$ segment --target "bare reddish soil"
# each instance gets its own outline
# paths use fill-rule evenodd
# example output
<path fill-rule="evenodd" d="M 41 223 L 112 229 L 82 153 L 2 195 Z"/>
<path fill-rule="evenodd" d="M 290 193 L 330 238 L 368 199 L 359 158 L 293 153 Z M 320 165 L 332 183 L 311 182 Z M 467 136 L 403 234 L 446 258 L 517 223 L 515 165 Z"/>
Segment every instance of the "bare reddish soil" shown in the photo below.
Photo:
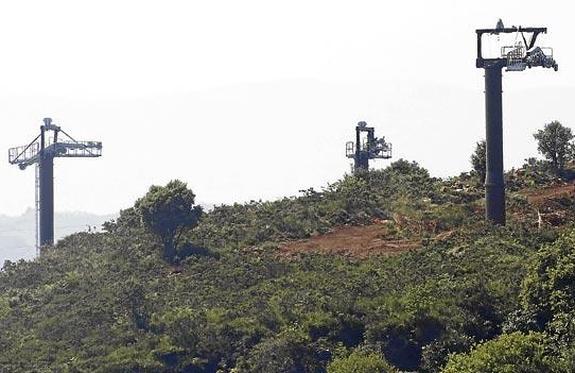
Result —
<path fill-rule="evenodd" d="M 575 218 L 575 211 L 573 208 L 573 200 L 575 200 L 575 186 L 572 181 L 571 183 L 552 186 L 534 191 L 526 192 L 525 195 L 530 205 L 534 207 L 537 213 L 532 219 L 539 227 L 548 226 L 554 227 L 563 225 L 572 222 Z"/>
<path fill-rule="evenodd" d="M 575 186 L 572 182 L 568 184 L 558 185 L 545 188 L 539 189 L 535 191 L 526 193 L 527 198 L 529 203 L 534 205 L 538 205 L 550 200 L 560 197 L 575 197 Z"/>
<path fill-rule="evenodd" d="M 334 254 L 352 257 L 363 258 L 374 255 L 391 255 L 410 250 L 421 248 L 421 239 L 400 239 L 389 237 L 388 227 L 390 223 L 383 222 L 367 226 L 347 226 L 339 227 L 326 234 L 316 236 L 308 239 L 290 242 L 279 248 L 280 255 L 289 256 L 309 252 L 325 254 Z"/>

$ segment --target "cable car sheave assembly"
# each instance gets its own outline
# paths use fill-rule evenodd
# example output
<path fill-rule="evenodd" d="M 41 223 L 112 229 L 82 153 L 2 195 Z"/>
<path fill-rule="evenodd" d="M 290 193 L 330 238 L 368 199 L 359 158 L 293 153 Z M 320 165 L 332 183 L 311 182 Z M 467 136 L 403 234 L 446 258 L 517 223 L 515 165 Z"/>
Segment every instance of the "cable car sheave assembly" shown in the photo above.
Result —
<path fill-rule="evenodd" d="M 486 139 L 486 176 L 485 185 L 486 207 L 486 219 L 496 224 L 505 225 L 505 193 L 503 159 L 502 102 L 502 70 L 505 66 L 507 72 L 523 71 L 527 68 L 538 67 L 558 69 L 558 65 L 554 58 L 552 49 L 536 46 L 537 37 L 541 34 L 547 32 L 547 28 L 539 27 L 517 27 L 505 28 L 500 19 L 495 29 L 476 29 L 477 39 L 477 52 L 476 67 L 485 70 Z M 501 47 L 501 54 L 494 58 L 484 58 L 482 38 L 486 35 L 499 37 L 500 34 L 511 34 L 516 33 L 516 41 L 514 45 Z"/>

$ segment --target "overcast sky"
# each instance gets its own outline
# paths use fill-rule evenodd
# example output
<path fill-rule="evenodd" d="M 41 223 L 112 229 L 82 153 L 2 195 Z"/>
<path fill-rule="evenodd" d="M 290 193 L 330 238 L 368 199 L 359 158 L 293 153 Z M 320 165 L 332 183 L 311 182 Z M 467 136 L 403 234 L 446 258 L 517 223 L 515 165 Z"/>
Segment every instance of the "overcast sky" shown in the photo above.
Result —
<path fill-rule="evenodd" d="M 326 185 L 351 170 L 345 155 L 345 142 L 353 138 L 355 122 L 363 120 L 376 127 L 376 133 L 394 144 L 394 157 L 417 161 L 437 176 L 454 175 L 469 169 L 469 157 L 476 141 L 484 137 L 483 72 L 475 68 L 475 28 L 493 27 L 500 16 L 507 25 L 547 26 L 550 32 L 540 42 L 554 48 L 561 71 L 537 69 L 522 73 L 507 73 L 504 78 L 505 168 L 520 166 L 524 158 L 537 154 L 532 133 L 554 118 L 571 127 L 575 124 L 575 52 L 573 48 L 572 7 L 569 2 L 535 1 L 291 1 L 29 1 L 0 2 L 0 102 L 1 124 L 0 149 L 26 144 L 37 135 L 42 118 L 48 116 L 77 139 L 104 141 L 102 159 L 57 159 L 55 172 L 56 210 L 112 213 L 132 205 L 150 186 L 178 178 L 187 182 L 201 202 L 216 203 L 275 198 L 295 194 L 301 189 Z M 17 215 L 34 204 L 34 168 L 23 171 L 5 161 L 0 162 L 0 214 Z M 385 167 L 390 161 L 376 161 L 373 167 Z"/>

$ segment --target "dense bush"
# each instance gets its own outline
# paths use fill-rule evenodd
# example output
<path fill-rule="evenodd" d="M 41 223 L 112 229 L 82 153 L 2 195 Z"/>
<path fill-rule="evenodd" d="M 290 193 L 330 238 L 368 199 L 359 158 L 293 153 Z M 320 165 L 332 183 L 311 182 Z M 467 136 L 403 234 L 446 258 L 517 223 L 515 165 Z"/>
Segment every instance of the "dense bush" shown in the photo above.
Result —
<path fill-rule="evenodd" d="M 524 314 L 531 316 L 537 329 L 547 331 L 560 343 L 569 345 L 575 343 L 575 326 L 572 322 L 575 318 L 575 232 L 571 232 L 562 236 L 553 244 L 545 247 L 536 255 L 524 282 L 521 296 Z"/>
<path fill-rule="evenodd" d="M 474 373 L 478 372 L 491 373 L 536 373 L 557 371 L 557 366 L 553 358 L 546 357 L 544 335 L 534 333 L 526 335 L 518 333 L 512 333 L 514 334 L 504 335 L 494 340 L 479 345 L 467 354 L 462 354 L 451 357 L 443 373 Z"/>

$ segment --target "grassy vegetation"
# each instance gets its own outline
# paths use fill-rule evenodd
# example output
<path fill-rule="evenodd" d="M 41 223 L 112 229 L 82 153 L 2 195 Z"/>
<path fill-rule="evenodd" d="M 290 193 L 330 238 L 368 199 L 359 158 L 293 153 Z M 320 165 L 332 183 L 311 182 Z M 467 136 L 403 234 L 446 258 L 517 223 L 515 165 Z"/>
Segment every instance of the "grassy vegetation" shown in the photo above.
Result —
<path fill-rule="evenodd" d="M 71 235 L 33 262 L 6 263 L 0 274 L 0 371 L 182 372 L 323 372 L 464 371 L 507 372 L 510 359 L 524 362 L 525 371 L 567 371 L 575 357 L 572 348 L 575 286 L 574 231 L 568 220 L 560 225 L 537 227 L 537 213 L 523 193 L 558 182 L 534 164 L 509 174 L 509 225 L 495 228 L 482 222 L 482 188 L 476 177 L 466 174 L 447 180 L 435 179 L 415 163 L 400 160 L 383 170 L 347 177 L 321 190 L 304 190 L 300 196 L 273 201 L 219 206 L 202 216 L 197 227 L 184 236 L 173 265 L 162 259 L 164 244 L 143 225 L 136 208 L 123 211 L 117 221 L 106 224 L 107 233 Z M 312 237 L 343 225 L 363 225 L 385 220 L 391 226 L 389 239 L 421 238 L 422 248 L 391 256 L 371 256 L 366 259 L 309 253 L 288 258 L 278 255 L 278 247 L 287 241 Z M 556 207 L 568 211 L 574 211 L 574 198 L 562 196 Z"/>

